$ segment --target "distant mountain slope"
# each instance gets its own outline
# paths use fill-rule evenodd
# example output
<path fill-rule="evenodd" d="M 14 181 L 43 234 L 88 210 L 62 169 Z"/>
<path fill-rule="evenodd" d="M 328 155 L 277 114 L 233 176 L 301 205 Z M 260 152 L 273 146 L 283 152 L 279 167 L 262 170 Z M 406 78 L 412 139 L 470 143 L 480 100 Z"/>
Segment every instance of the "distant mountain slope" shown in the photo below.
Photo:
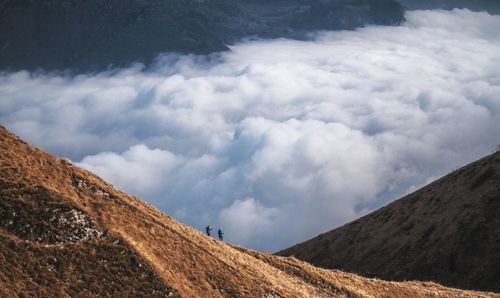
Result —
<path fill-rule="evenodd" d="M 151 0 L 91 0 L 87 1 L 73 0 L 2 0 L 0 4 L 0 69 L 10 69 L 14 70 L 25 69 L 32 70 L 38 68 L 49 70 L 60 69 L 58 70 L 70 69 L 81 70 L 104 69 L 109 65 L 121 66 L 136 61 L 148 63 L 159 53 L 169 51 L 185 53 L 204 54 L 228 49 L 222 41 L 197 20 L 183 15 L 183 8 L 170 4 L 173 1 Z"/>
<path fill-rule="evenodd" d="M 428 280 L 459 288 L 487 290 L 500 292 L 500 152 L 495 153 L 460 169 L 413 193 L 355 221 L 279 252 L 282 256 L 293 256 L 324 268 L 337 268 L 367 276 L 393 280 Z"/>
<path fill-rule="evenodd" d="M 77 71 L 102 70 L 109 66 L 120 67 L 136 61 L 148 64 L 160 53 L 167 52 L 206 54 L 227 50 L 226 43 L 234 42 L 248 36 L 269 37 L 304 37 L 304 32 L 310 30 L 327 30 L 350 29 L 368 24 L 396 24 L 403 21 L 403 7 L 394 0 L 310 0 L 276 0 L 272 1 L 248 0 L 35 0 L 0 0 L 0 70 L 34 70 L 40 68 L 46 70 L 60 70 L 69 69 Z"/>
<path fill-rule="evenodd" d="M 362 278 L 352 274 L 334 270 L 319 269 L 293 258 L 285 258 L 251 251 L 218 241 L 172 219 L 146 203 L 119 191 L 90 173 L 29 145 L 0 127 L 0 297 L 51 296 L 172 297 L 437 297 L 500 297 L 494 294 L 449 289 L 433 283 L 409 282 L 400 283 Z"/>
<path fill-rule="evenodd" d="M 276 38 L 280 37 L 304 39 L 310 31 L 321 30 L 336 30 L 353 29 L 370 24 L 387 25 L 396 25 L 404 21 L 404 9 L 397 1 L 393 0 L 205 0 L 191 6 L 191 15 L 208 26 L 221 38 L 227 43 L 232 43 L 244 37 Z"/>
<path fill-rule="evenodd" d="M 407 8 L 412 10 L 417 9 L 452 9 L 456 8 L 460 9 L 465 8 L 475 11 L 486 11 L 493 14 L 497 14 L 500 13 L 500 1 L 496 0 L 397 0 Z"/>

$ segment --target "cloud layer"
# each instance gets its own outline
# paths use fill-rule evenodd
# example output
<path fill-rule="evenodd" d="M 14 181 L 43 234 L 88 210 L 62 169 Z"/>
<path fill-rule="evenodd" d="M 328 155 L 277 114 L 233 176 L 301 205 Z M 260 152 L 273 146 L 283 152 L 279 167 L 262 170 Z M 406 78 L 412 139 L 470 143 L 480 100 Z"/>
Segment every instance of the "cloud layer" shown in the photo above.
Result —
<path fill-rule="evenodd" d="M 399 27 L 370 27 L 354 31 L 320 33 L 313 41 L 271 40 L 242 43 L 233 47 L 232 52 L 216 57 L 200 57 L 167 55 L 161 58 L 153 69 L 145 70 L 138 66 L 111 72 L 71 77 L 52 74 L 5 73 L 0 76 L 0 121 L 29 141 L 61 156 L 66 156 L 125 190 L 140 196 L 182 221 L 201 229 L 207 224 L 223 228 L 229 241 L 259 249 L 276 250 L 330 229 L 366 213 L 431 180 L 492 151 L 500 141 L 500 32 L 500 17 L 463 10 L 448 11 L 416 11 L 407 14 L 407 22 Z"/>

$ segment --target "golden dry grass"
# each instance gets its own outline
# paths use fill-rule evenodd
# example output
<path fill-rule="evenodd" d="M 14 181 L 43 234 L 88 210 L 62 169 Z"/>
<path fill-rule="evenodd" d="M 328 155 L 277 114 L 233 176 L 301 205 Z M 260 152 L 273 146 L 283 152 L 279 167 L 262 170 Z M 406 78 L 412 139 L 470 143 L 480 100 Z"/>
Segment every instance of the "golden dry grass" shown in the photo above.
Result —
<path fill-rule="evenodd" d="M 319 269 L 293 258 L 285 258 L 247 250 L 207 237 L 200 232 L 171 218 L 152 206 L 134 197 L 119 191 L 96 176 L 61 159 L 57 158 L 27 144 L 4 129 L 0 127 L 0 185 L 16 185 L 18 191 L 30 194 L 29 190 L 42 188 L 52 198 L 84 212 L 91 219 L 96 228 L 107 231 L 106 235 L 98 239 L 80 243 L 57 244 L 57 249 L 52 245 L 37 243 L 14 234 L 4 227 L 0 227 L 1 243 L 10 243 L 11 249 L 2 248 L 0 259 L 15 259 L 16 265 L 2 265 L 0 275 L 1 296 L 13 296 L 18 290 L 30 294 L 37 291 L 48 291 L 55 296 L 66 296 L 71 294 L 69 281 L 79 274 L 99 276 L 100 272 L 90 260 L 88 264 L 81 264 L 92 254 L 118 262 L 124 262 L 124 258 L 100 255 L 102 245 L 108 247 L 111 255 L 117 252 L 111 248 L 119 238 L 118 245 L 125 245 L 127 258 L 132 263 L 142 262 L 153 271 L 147 280 L 149 285 L 162 289 L 156 282 L 158 278 L 163 284 L 165 293 L 169 291 L 183 297 L 264 297 L 271 294 L 275 297 L 500 297 L 496 294 L 450 289 L 433 283 L 415 282 L 389 282 L 361 277 L 340 271 Z M 55 255 L 56 250 L 59 258 L 67 258 L 66 268 L 45 279 L 42 269 L 46 268 L 48 260 Z M 18 280 L 5 278 L 10 266 L 22 271 L 36 264 L 40 270 L 26 273 Z M 131 282 L 126 289 L 137 296 L 146 295 L 142 284 Z M 95 290 L 104 289 L 102 278 L 88 278 L 88 288 Z M 26 257 L 25 245 L 35 247 L 40 258 Z M 132 271 L 123 271 L 129 281 L 137 279 Z M 71 271 L 71 262 L 75 263 L 74 267 L 85 272 Z M 1 199 L 5 201 L 10 192 L 3 192 Z M 31 191 L 31 200 L 38 200 L 36 193 Z M 116 288 L 110 295 L 123 293 Z M 121 285 L 125 284 L 123 278 L 115 281 Z M 116 269 L 108 271 L 119 275 L 120 270 Z M 38 276 L 35 282 L 30 274 Z"/>

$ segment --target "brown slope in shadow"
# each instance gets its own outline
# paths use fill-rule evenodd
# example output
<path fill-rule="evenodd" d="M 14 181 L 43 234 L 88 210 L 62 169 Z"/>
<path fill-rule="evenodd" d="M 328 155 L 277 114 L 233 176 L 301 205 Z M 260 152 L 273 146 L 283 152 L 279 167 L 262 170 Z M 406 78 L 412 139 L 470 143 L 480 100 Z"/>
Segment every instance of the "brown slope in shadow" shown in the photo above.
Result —
<path fill-rule="evenodd" d="M 279 252 L 278 255 L 293 256 L 324 268 L 338 268 L 366 276 L 394 280 L 431 280 L 453 287 L 500 292 L 500 152 L 495 153 L 458 170 L 413 193 L 355 221 Z"/>
<path fill-rule="evenodd" d="M 121 296 L 126 293 L 133 296 L 159 296 L 178 295 L 185 297 L 420 297 L 500 297 L 490 293 L 469 292 L 445 288 L 437 284 L 416 282 L 398 283 L 363 278 L 352 274 L 315 268 L 296 259 L 279 257 L 238 248 L 207 237 L 198 231 L 176 221 L 145 202 L 117 190 L 96 176 L 65 161 L 54 157 L 27 144 L 0 127 L 0 179 L 2 211 L 12 217 L 0 222 L 1 253 L 0 284 L 3 296 L 11 297 L 16 292 L 43 294 L 48 293 L 54 296 L 68 296 L 78 291 L 81 295 Z"/>

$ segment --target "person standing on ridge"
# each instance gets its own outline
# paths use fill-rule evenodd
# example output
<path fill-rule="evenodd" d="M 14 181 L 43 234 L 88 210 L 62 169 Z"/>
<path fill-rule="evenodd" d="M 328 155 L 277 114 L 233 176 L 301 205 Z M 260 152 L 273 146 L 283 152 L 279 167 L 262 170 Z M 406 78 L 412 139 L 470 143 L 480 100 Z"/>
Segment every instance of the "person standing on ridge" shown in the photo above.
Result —
<path fill-rule="evenodd" d="M 210 233 L 211 229 L 212 231 L 212 227 L 209 225 L 207 225 L 205 229 L 206 229 L 206 234 L 210 237 L 211 236 Z"/>
<path fill-rule="evenodd" d="M 223 236 L 224 234 L 220 228 L 218 230 L 218 236 L 219 240 L 223 241 Z"/>

